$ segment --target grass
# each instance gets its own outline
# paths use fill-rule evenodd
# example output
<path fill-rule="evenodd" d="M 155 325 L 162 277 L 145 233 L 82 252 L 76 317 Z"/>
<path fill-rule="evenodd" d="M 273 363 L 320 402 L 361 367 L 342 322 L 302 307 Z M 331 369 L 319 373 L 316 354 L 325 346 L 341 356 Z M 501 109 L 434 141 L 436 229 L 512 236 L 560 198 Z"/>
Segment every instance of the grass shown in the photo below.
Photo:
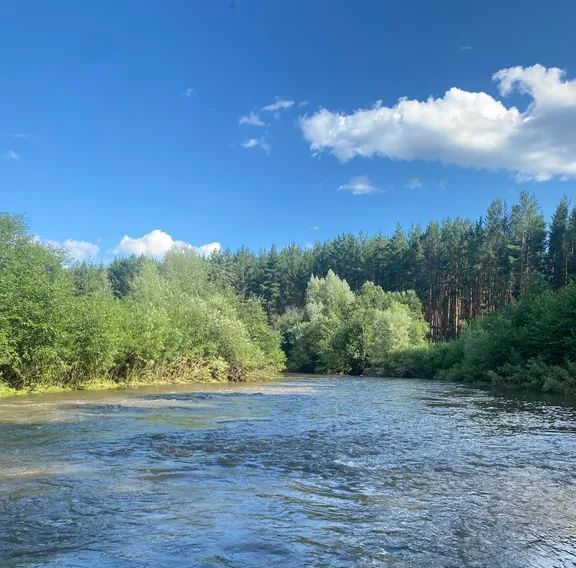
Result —
<path fill-rule="evenodd" d="M 172 373 L 162 374 L 156 372 L 130 376 L 127 380 L 116 381 L 109 378 L 95 378 L 69 385 L 47 385 L 39 384 L 26 388 L 16 389 L 0 381 L 0 399 L 13 396 L 19 396 L 31 394 L 40 394 L 59 393 L 79 391 L 87 391 L 110 390 L 145 386 L 187 384 L 222 384 L 238 382 L 263 382 L 280 378 L 281 374 L 276 369 L 265 369 L 252 371 L 243 375 L 241 380 L 235 381 L 226 380 L 219 376 L 215 377 L 208 373 L 194 373 L 176 374 Z"/>

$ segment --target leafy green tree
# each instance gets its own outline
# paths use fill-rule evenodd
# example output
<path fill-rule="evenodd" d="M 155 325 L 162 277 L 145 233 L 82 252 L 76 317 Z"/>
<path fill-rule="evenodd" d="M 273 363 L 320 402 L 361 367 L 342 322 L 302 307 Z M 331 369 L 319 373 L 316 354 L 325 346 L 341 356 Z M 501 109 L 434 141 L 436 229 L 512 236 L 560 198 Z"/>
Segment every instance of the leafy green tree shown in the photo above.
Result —
<path fill-rule="evenodd" d="M 371 325 L 372 331 L 367 356 L 371 364 L 377 367 L 385 364 L 389 357 L 395 352 L 424 345 L 427 328 L 426 323 L 421 319 L 414 318 L 408 306 L 394 301 L 386 310 L 377 310 L 372 316 Z"/>
<path fill-rule="evenodd" d="M 108 276 L 114 295 L 119 298 L 122 298 L 129 294 L 134 280 L 139 273 L 142 266 L 145 261 L 143 257 L 133 255 L 126 258 L 117 258 L 108 266 Z"/>
<path fill-rule="evenodd" d="M 348 374 L 361 374 L 367 367 L 380 365 L 396 350 L 424 344 L 427 326 L 423 318 L 421 304 L 414 292 L 386 292 L 380 287 L 367 281 L 355 295 L 346 282 L 330 270 L 325 278 L 312 277 L 308 284 L 305 307 L 301 310 L 291 310 L 277 320 L 277 327 L 283 335 L 290 369 L 312 372 L 332 372 Z"/>
<path fill-rule="evenodd" d="M 229 285 L 212 281 L 208 261 L 186 251 L 169 253 L 162 262 L 134 257 L 114 261 L 109 267 L 78 263 L 69 265 L 63 252 L 31 238 L 22 219 L 4 214 L 0 218 L 0 382 L 15 388 L 62 387 L 81 387 L 93 381 L 204 380 L 244 380 L 250 377 L 266 378 L 284 367 L 279 334 L 270 327 L 260 301 L 255 298 L 242 300 Z"/>

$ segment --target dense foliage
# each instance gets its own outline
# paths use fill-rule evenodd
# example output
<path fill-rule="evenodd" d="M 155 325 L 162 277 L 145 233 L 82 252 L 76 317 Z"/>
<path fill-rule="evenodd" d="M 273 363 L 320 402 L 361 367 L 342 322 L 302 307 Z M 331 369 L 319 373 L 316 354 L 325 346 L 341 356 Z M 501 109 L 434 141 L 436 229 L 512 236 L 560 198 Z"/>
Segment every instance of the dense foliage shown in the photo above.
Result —
<path fill-rule="evenodd" d="M 501 386 L 531 388 L 556 393 L 576 393 L 576 281 L 560 291 L 540 290 L 530 290 L 508 308 L 478 319 L 463 331 L 459 339 L 394 353 L 379 372 L 399 376 L 416 376 L 475 382 L 482 381 Z"/>
<path fill-rule="evenodd" d="M 68 263 L 62 252 L 31 239 L 21 218 L 0 214 L 0 387 L 81 386 L 92 381 L 173 380 L 236 380 L 273 374 L 285 366 L 300 371 L 350 373 L 375 372 L 405 376 L 430 376 L 513 385 L 519 384 L 563 392 L 575 390 L 576 356 L 574 349 L 576 279 L 576 211 L 564 197 L 548 226 L 535 199 L 524 192 L 510 210 L 498 199 L 477 222 L 460 219 L 431 222 L 426 228 L 412 227 L 407 233 L 399 226 L 392 236 L 343 235 L 307 248 L 292 245 L 255 254 L 245 248 L 218 253 L 205 260 L 189 252 L 171 252 L 161 262 L 137 257 L 117 259 L 107 266 Z"/>
<path fill-rule="evenodd" d="M 325 277 L 330 269 L 347 281 L 353 291 L 358 291 L 365 282 L 372 282 L 389 291 L 414 290 L 422 301 L 433 341 L 457 337 L 468 321 L 506 306 L 523 293 L 535 279 L 548 282 L 556 289 L 562 288 L 571 278 L 576 277 L 576 209 L 570 210 L 567 198 L 561 201 L 548 228 L 536 200 L 524 192 L 510 210 L 501 199 L 492 203 L 484 217 L 475 222 L 459 218 L 430 223 L 426 228 L 412 227 L 408 232 L 398 227 L 392 236 L 377 235 L 369 237 L 346 234 L 307 249 L 292 245 L 279 250 L 274 247 L 255 254 L 244 248 L 235 252 L 227 251 L 211 259 L 213 278 L 227 280 L 242 297 L 257 296 L 262 298 L 269 315 L 281 314 L 291 308 L 302 308 L 305 303 L 308 281 L 311 275 Z"/>
<path fill-rule="evenodd" d="M 312 372 L 334 372 L 350 374 L 362 373 L 367 367 L 382 364 L 393 353 L 406 348 L 424 345 L 428 326 L 423 318 L 421 303 L 413 292 L 386 292 L 380 287 L 368 282 L 356 293 L 352 292 L 347 282 L 330 270 L 325 278 L 312 277 L 307 286 L 305 308 L 289 310 L 278 318 L 277 325 L 284 337 L 284 348 L 288 356 L 288 367 L 293 370 Z"/>
<path fill-rule="evenodd" d="M 66 267 L 63 254 L 28 237 L 23 220 L 7 215 L 0 215 L 0 383 L 16 389 L 55 386 L 81 386 L 96 380 L 121 382 L 136 380 L 239 380 L 255 375 L 268 376 L 283 368 L 284 356 L 280 348 L 280 337 L 270 326 L 258 299 L 241 299 L 230 288 L 210 281 L 206 263 L 192 253 L 180 252 L 171 253 L 161 262 L 137 258 L 118 260 L 108 268 L 82 264 Z"/>

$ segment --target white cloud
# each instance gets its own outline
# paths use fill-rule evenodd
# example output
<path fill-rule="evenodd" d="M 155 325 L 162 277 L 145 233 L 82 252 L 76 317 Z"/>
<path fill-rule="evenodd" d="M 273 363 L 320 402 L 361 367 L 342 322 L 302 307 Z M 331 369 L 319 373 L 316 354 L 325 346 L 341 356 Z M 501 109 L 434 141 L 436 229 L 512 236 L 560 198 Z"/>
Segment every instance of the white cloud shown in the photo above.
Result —
<path fill-rule="evenodd" d="M 183 96 L 187 97 L 191 97 L 195 95 L 196 93 L 195 89 L 193 88 L 188 88 L 183 92 Z"/>
<path fill-rule="evenodd" d="M 10 161 L 18 161 L 20 160 L 20 156 L 19 154 L 12 150 L 7 150 L 7 151 L 3 153 L 2 158 L 3 160 Z"/>
<path fill-rule="evenodd" d="M 413 177 L 415 178 L 411 178 L 406 182 L 405 187 L 409 189 L 419 189 L 423 187 L 423 184 L 419 178 Z"/>
<path fill-rule="evenodd" d="M 154 258 L 160 258 L 170 251 L 175 250 L 181 250 L 190 251 L 202 256 L 207 256 L 222 249 L 220 243 L 214 242 L 199 246 L 195 246 L 183 241 L 175 240 L 166 232 L 156 229 L 138 238 L 135 238 L 125 235 L 114 250 L 115 254 L 133 254 L 139 256 L 143 255 Z"/>
<path fill-rule="evenodd" d="M 273 115 L 276 119 L 280 117 L 280 112 L 289 109 L 296 103 L 292 100 L 288 100 L 277 97 L 273 103 L 266 105 L 262 107 L 262 111 L 267 112 L 273 113 Z"/>
<path fill-rule="evenodd" d="M 62 242 L 53 240 L 45 240 L 34 236 L 34 240 L 45 245 L 64 250 L 71 261 L 86 261 L 95 257 L 100 251 L 99 245 L 86 241 L 82 241 L 71 239 L 67 239 Z"/>
<path fill-rule="evenodd" d="M 14 133 L 13 135 L 12 133 L 12 138 L 19 139 L 27 139 L 31 137 L 32 135 L 28 133 Z"/>
<path fill-rule="evenodd" d="M 207 257 L 211 255 L 220 251 L 221 249 L 221 244 L 218 242 L 212 242 L 206 244 L 195 247 L 193 247 L 194 252 L 201 256 Z"/>
<path fill-rule="evenodd" d="M 100 250 L 99 246 L 93 243 L 85 241 L 79 241 L 71 239 L 66 239 L 62 244 L 62 248 L 64 248 L 73 260 L 80 261 L 88 260 L 96 256 Z"/>
<path fill-rule="evenodd" d="M 240 117 L 239 122 L 240 125 L 246 125 L 262 127 L 266 126 L 266 124 L 256 113 L 252 112 L 250 114 Z"/>
<path fill-rule="evenodd" d="M 276 97 L 273 103 L 271 103 L 260 108 L 260 111 L 264 113 L 271 113 L 275 119 L 279 119 L 282 112 L 287 110 L 296 105 L 295 100 L 284 99 L 280 97 Z M 269 126 L 258 113 L 252 111 L 249 114 L 239 117 L 239 125 L 247 125 L 261 127 Z M 302 101 L 297 104 L 298 107 L 303 107 L 307 105 L 309 101 Z"/>
<path fill-rule="evenodd" d="M 259 138 L 251 138 L 247 139 L 242 142 L 242 147 L 249 149 L 250 148 L 259 148 L 263 150 L 268 154 L 270 154 L 270 146 L 267 141 L 265 137 Z"/>
<path fill-rule="evenodd" d="M 499 100 L 484 92 L 469 92 L 454 87 L 448 90 L 443 97 L 421 101 L 402 98 L 393 107 L 387 107 L 378 102 L 373 108 L 361 109 L 346 115 L 324 109 L 301 119 L 301 128 L 313 152 L 327 150 L 344 162 L 358 156 L 381 156 L 392 159 L 411 160 L 422 159 L 491 170 L 506 170 L 515 174 L 517 179 L 542 181 L 557 177 L 563 178 L 576 177 L 576 81 L 567 81 L 563 70 L 535 65 L 531 67 L 516 67 L 500 70 L 493 76 L 503 97 L 515 92 L 528 95 L 531 100 L 526 110 L 521 111 L 514 106 L 507 107 Z"/>
<path fill-rule="evenodd" d="M 458 48 L 462 51 L 470 51 L 472 50 L 472 46 L 468 45 L 462 45 Z"/>
<path fill-rule="evenodd" d="M 372 182 L 367 176 L 358 176 L 352 178 L 345 184 L 338 187 L 339 191 L 348 191 L 354 195 L 366 195 L 376 193 L 380 191 L 380 188 L 376 187 Z"/>

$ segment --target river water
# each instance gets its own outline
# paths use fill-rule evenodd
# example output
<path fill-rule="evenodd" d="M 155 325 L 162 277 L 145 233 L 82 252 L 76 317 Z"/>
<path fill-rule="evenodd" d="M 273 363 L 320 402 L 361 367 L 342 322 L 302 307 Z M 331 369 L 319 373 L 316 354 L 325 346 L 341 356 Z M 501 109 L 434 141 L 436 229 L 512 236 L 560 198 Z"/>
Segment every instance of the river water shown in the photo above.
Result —
<path fill-rule="evenodd" d="M 0 566 L 4 568 L 59 567 L 333 567 L 343 566 L 508 567 L 559 567 L 576 565 L 576 407 L 572 404 L 521 396 L 501 395 L 447 383 L 366 378 L 296 377 L 261 385 L 159 387 L 121 391 L 18 397 L 0 401 Z"/>

